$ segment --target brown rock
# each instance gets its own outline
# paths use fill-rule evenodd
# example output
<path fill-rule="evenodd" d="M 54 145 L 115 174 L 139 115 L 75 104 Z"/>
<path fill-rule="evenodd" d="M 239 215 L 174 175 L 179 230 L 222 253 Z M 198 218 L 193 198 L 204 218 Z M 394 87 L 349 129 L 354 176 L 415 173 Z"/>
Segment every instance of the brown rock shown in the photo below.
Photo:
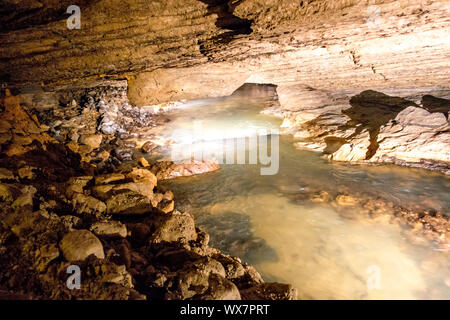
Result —
<path fill-rule="evenodd" d="M 109 183 L 118 181 L 123 180 L 125 179 L 125 175 L 124 175 L 120 173 L 110 173 L 112 174 L 108 174 L 97 176 L 95 178 L 95 184 L 98 185 L 109 184 Z"/>
<path fill-rule="evenodd" d="M 62 239 L 59 245 L 61 249 L 65 259 L 70 262 L 75 261 L 80 261 L 84 260 L 91 255 L 94 255 L 98 258 L 102 259 L 105 257 L 102 245 L 98 238 L 93 235 L 90 231 L 86 230 L 74 230 L 65 235 Z"/>
<path fill-rule="evenodd" d="M 180 213 L 174 210 L 174 213 L 170 215 L 163 217 L 156 230 L 152 236 L 152 241 L 156 243 L 161 242 L 175 242 L 183 239 L 186 241 L 196 240 L 197 236 L 194 220 L 191 215 Z"/>
<path fill-rule="evenodd" d="M 152 211 L 152 207 L 151 200 L 147 197 L 132 191 L 127 191 L 114 195 L 106 201 L 107 213 L 112 215 L 119 214 L 144 214 Z"/>
<path fill-rule="evenodd" d="M 154 149 L 156 148 L 156 145 L 149 141 L 148 141 L 144 143 L 141 149 L 144 153 L 149 153 Z"/>
<path fill-rule="evenodd" d="M 96 235 L 100 237 L 109 238 L 116 238 L 120 237 L 125 238 L 127 235 L 127 229 L 125 225 L 118 221 L 103 221 L 101 222 L 97 222 L 91 225 L 90 230 L 91 231 Z"/>
<path fill-rule="evenodd" d="M 72 199 L 72 203 L 73 207 L 78 214 L 88 214 L 103 213 L 106 211 L 106 207 L 105 203 L 93 197 L 84 195 L 85 194 L 80 194 L 76 193 Z"/>
<path fill-rule="evenodd" d="M 174 210 L 174 202 L 173 200 L 171 201 L 163 201 L 158 204 L 157 208 L 164 213 L 168 214 Z"/>
<path fill-rule="evenodd" d="M 263 283 L 241 291 L 240 292 L 243 300 L 293 300 L 297 299 L 297 290 L 290 285 L 283 284 L 277 283 Z"/>
<path fill-rule="evenodd" d="M 358 199 L 350 195 L 339 195 L 336 197 L 336 201 L 338 205 L 345 206 L 354 206 L 358 204 Z"/>
<path fill-rule="evenodd" d="M 101 144 L 103 137 L 101 134 L 96 134 L 92 135 L 82 135 L 79 141 L 80 143 L 85 145 L 88 146 L 90 150 L 94 150 L 99 148 Z"/>
<path fill-rule="evenodd" d="M 150 166 L 149 162 L 143 157 L 140 157 L 138 161 L 141 166 L 145 168 Z"/>

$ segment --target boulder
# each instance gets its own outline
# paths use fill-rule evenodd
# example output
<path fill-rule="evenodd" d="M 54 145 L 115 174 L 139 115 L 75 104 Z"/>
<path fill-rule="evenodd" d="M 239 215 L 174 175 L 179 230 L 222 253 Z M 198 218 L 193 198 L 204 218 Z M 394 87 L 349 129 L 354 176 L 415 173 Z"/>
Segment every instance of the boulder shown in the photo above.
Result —
<path fill-rule="evenodd" d="M 144 143 L 141 148 L 142 152 L 146 153 L 150 153 L 152 150 L 156 148 L 156 145 L 150 141 L 148 141 Z"/>
<path fill-rule="evenodd" d="M 152 207 L 151 200 L 147 197 L 133 191 L 125 191 L 112 196 L 106 201 L 107 213 L 112 215 L 119 214 L 144 214 L 152 211 Z"/>
<path fill-rule="evenodd" d="M 291 285 L 284 284 L 278 283 L 262 283 L 255 286 L 240 291 L 241 296 L 243 300 L 293 300 L 297 299 L 297 290 Z"/>
<path fill-rule="evenodd" d="M 167 214 L 168 213 L 172 212 L 174 209 L 174 201 L 172 200 L 170 201 L 163 201 L 159 203 L 158 202 L 157 208 L 162 212 Z"/>
<path fill-rule="evenodd" d="M 89 150 L 94 150 L 99 148 L 101 144 L 103 137 L 101 134 L 93 134 L 91 135 L 84 135 L 80 137 L 79 142 L 82 144 L 86 145 L 91 149 Z"/>
<path fill-rule="evenodd" d="M 93 255 L 102 260 L 105 257 L 102 244 L 98 238 L 88 230 L 73 230 L 65 235 L 60 242 L 59 246 L 62 252 L 65 259 L 70 262 L 77 261 L 82 261 L 91 255 Z"/>
<path fill-rule="evenodd" d="M 79 214 L 88 214 L 103 213 L 106 211 L 106 207 L 105 203 L 91 196 L 89 196 L 82 194 L 75 194 L 75 195 L 72 200 L 72 204 L 75 211 Z"/>
<path fill-rule="evenodd" d="M 155 187 L 157 184 L 157 179 L 156 177 L 150 170 L 138 168 L 134 168 L 132 171 L 126 174 L 126 177 L 133 180 L 135 182 L 141 182 L 146 181 L 152 183 Z"/>
<path fill-rule="evenodd" d="M 111 238 L 121 238 L 119 237 L 125 238 L 127 235 L 127 229 L 125 225 L 118 221 L 103 221 L 101 222 L 97 222 L 91 225 L 90 230 L 91 231 L 96 235 L 100 237 Z"/>
<path fill-rule="evenodd" d="M 206 292 L 197 298 L 204 300 L 241 300 L 241 296 L 238 289 L 234 283 L 219 275 L 215 274 L 211 274 L 209 278 L 209 283 L 208 281 L 209 286 Z"/>
<path fill-rule="evenodd" d="M 156 243 L 163 242 L 175 242 L 184 239 L 185 241 L 189 241 L 196 240 L 197 236 L 194 220 L 189 214 L 183 214 L 175 210 L 174 213 L 170 215 L 164 216 L 158 224 L 156 230 L 152 236 L 152 241 Z"/>

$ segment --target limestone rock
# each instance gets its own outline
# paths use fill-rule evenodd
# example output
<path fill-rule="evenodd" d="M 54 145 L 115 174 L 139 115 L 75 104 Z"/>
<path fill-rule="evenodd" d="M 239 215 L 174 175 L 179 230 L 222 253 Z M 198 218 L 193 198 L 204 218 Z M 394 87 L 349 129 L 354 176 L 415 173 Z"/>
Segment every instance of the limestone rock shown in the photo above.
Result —
<path fill-rule="evenodd" d="M 200 299 L 211 300 L 241 300 L 241 296 L 239 291 L 235 284 L 223 277 L 216 274 L 212 274 L 209 278 L 209 285 L 208 290 L 204 294 L 199 297 Z"/>
<path fill-rule="evenodd" d="M 144 214 L 152 211 L 152 206 L 151 201 L 148 197 L 132 191 L 125 191 L 114 195 L 106 201 L 107 213 L 112 215 L 119 214 Z"/>
<path fill-rule="evenodd" d="M 78 214 L 93 214 L 100 213 L 100 214 L 105 212 L 107 207 L 106 207 L 105 203 L 93 197 L 82 194 L 75 194 L 75 195 L 72 200 L 72 203 L 73 207 Z"/>
<path fill-rule="evenodd" d="M 68 186 L 66 190 L 66 196 L 70 199 L 72 199 L 75 194 L 78 193 L 83 193 L 83 188 L 92 180 L 92 176 L 82 176 L 78 177 L 71 177 L 68 182 Z"/>
<path fill-rule="evenodd" d="M 102 244 L 90 231 L 86 230 L 74 230 L 65 235 L 62 239 L 59 245 L 65 259 L 70 262 L 76 261 L 80 261 L 84 260 L 91 255 L 93 255 L 102 260 L 105 257 Z"/>
<path fill-rule="evenodd" d="M 81 144 L 87 145 L 90 149 L 90 150 L 94 150 L 99 148 L 101 144 L 103 137 L 101 134 L 93 134 L 95 135 L 91 135 L 81 136 L 80 141 Z"/>
<path fill-rule="evenodd" d="M 263 283 L 241 291 L 240 292 L 243 300 L 293 300 L 297 299 L 297 290 L 290 285 L 283 284 L 277 283 Z"/>
<path fill-rule="evenodd" d="M 416 162 L 425 159 L 440 161 L 450 162 L 450 125 L 443 113 L 431 113 L 421 108 L 411 106 L 405 109 L 398 114 L 393 123 L 383 126 L 380 130 L 378 137 L 379 142 L 379 147 L 372 160 L 377 161 L 383 160 L 383 156 L 389 156 L 411 162 Z"/>
<path fill-rule="evenodd" d="M 164 201 L 159 203 L 157 207 L 161 212 L 165 213 L 169 213 L 173 211 L 174 209 L 174 202 L 173 200 L 171 201 Z"/>
<path fill-rule="evenodd" d="M 161 242 L 175 242 L 183 239 L 186 241 L 196 240 L 197 234 L 195 228 L 195 224 L 192 216 L 175 211 L 173 214 L 163 217 L 156 230 L 152 236 L 152 241 L 156 243 Z"/>
<path fill-rule="evenodd" d="M 120 237 L 125 238 L 127 235 L 127 229 L 125 225 L 118 221 L 103 221 L 101 222 L 97 222 L 91 225 L 90 230 L 91 231 L 96 235 L 100 237 L 111 238 L 115 238 Z"/>
<path fill-rule="evenodd" d="M 147 141 L 149 142 L 145 142 L 141 148 L 144 153 L 149 153 L 154 149 L 156 148 L 156 144 L 155 146 L 151 141 Z"/>
<path fill-rule="evenodd" d="M 155 173 L 157 178 L 161 180 L 174 179 L 172 178 L 201 174 L 218 170 L 220 167 L 218 163 L 214 160 L 206 160 L 202 161 L 194 160 L 188 163 L 181 163 L 177 164 L 173 162 L 169 161 L 160 161 L 151 167 L 151 170 Z"/>
<path fill-rule="evenodd" d="M 132 171 L 126 174 L 126 177 L 133 180 L 135 182 L 141 182 L 146 181 L 152 183 L 155 187 L 157 184 L 157 179 L 155 175 L 149 170 L 145 169 L 135 168 Z"/>

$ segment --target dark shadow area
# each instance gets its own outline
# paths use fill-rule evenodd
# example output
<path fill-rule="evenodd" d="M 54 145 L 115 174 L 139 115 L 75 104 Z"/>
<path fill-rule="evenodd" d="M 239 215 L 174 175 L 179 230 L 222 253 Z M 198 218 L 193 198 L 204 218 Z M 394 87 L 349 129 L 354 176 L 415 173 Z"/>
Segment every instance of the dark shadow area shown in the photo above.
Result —
<path fill-rule="evenodd" d="M 277 87 L 276 85 L 270 84 L 246 83 L 245 83 L 233 92 L 231 96 L 243 96 L 251 98 L 255 98 L 267 100 L 278 100 L 277 91 L 276 92 Z"/>
<path fill-rule="evenodd" d="M 30 1 L 0 0 L 0 32 L 5 32 L 23 29 L 38 25 L 41 25 L 69 18 L 70 15 L 66 13 L 67 8 L 71 5 L 85 6 L 93 0 L 79 0 L 75 1 L 71 0 Z"/>
<path fill-rule="evenodd" d="M 436 112 L 440 112 L 443 113 L 447 120 L 449 119 L 450 105 L 450 100 L 441 98 L 438 98 L 431 95 L 426 95 L 424 96 L 423 96 L 421 101 L 423 108 L 432 113 Z"/>
<path fill-rule="evenodd" d="M 205 229 L 210 234 L 211 238 L 210 242 L 211 246 L 219 249 L 228 254 L 240 257 L 242 260 L 251 264 L 257 264 L 261 262 L 275 262 L 279 260 L 278 256 L 274 249 L 269 246 L 265 240 L 254 236 L 251 230 L 251 226 L 250 217 L 246 215 L 234 212 L 225 212 L 225 213 L 210 215 L 211 214 L 196 217 L 197 224 Z"/>
<path fill-rule="evenodd" d="M 218 16 L 216 23 L 215 23 L 218 28 L 225 30 L 229 30 L 211 39 L 215 44 L 225 44 L 231 41 L 236 35 L 245 34 L 251 34 L 253 30 L 252 30 L 251 26 L 253 22 L 252 20 L 244 19 L 238 17 L 233 14 L 235 9 L 243 0 L 232 1 L 228 0 L 198 0 L 208 5 L 207 9 L 210 14 L 217 14 Z"/>
<path fill-rule="evenodd" d="M 409 106 L 420 107 L 413 102 L 403 98 L 390 96 L 377 91 L 367 90 L 351 98 L 350 103 L 351 107 L 341 112 L 352 119 L 339 128 L 343 130 L 350 128 L 356 127 L 355 132 L 348 138 L 352 138 L 360 134 L 362 131 L 367 130 L 370 136 L 370 145 L 366 154 L 366 159 L 370 159 L 376 152 L 379 146 L 378 141 L 378 136 L 381 126 L 385 125 L 392 120 L 394 120 L 400 112 Z"/>

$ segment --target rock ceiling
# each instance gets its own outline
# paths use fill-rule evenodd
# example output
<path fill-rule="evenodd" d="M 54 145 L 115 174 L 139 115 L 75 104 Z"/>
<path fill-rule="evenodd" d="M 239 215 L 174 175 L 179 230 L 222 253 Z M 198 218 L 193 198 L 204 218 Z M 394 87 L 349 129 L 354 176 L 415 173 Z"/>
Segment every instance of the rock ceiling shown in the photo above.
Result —
<path fill-rule="evenodd" d="M 272 83 L 279 86 L 280 99 L 284 108 L 297 107 L 296 94 L 306 87 L 336 91 L 361 91 L 366 89 L 401 88 L 425 88 L 448 87 L 450 76 L 449 60 L 450 56 L 450 1 L 415 0 L 395 1 L 332 0 L 296 1 L 247 0 L 243 1 L 197 0 L 121 1 L 116 0 L 80 1 L 82 25 L 80 30 L 68 30 L 66 25 L 68 1 L 3 1 L 0 63 L 2 83 L 19 86 L 39 84 L 47 88 L 105 78 L 129 79 L 130 99 L 138 105 L 152 104 L 175 100 L 229 94 L 245 82 Z"/>

